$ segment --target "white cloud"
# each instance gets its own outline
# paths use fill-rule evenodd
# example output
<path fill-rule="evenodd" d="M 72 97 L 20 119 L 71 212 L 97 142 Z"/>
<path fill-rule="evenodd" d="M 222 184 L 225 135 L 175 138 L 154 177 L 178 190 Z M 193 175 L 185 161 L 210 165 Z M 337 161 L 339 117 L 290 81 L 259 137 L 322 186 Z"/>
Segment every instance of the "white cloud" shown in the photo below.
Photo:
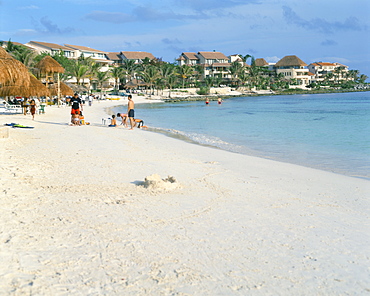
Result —
<path fill-rule="evenodd" d="M 280 58 L 276 56 L 272 56 L 270 57 L 265 57 L 265 60 L 270 63 L 274 63 L 278 62 L 281 58 Z"/>
<path fill-rule="evenodd" d="M 20 10 L 31 10 L 40 9 L 40 7 L 34 5 L 31 5 L 27 6 L 19 7 Z"/>

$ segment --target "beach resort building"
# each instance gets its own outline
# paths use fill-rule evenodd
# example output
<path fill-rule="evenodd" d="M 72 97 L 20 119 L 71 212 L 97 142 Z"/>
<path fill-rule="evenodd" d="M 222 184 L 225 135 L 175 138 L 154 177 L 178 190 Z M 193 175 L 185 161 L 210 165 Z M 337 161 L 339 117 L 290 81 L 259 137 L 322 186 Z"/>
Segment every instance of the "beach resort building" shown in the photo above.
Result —
<path fill-rule="evenodd" d="M 65 47 L 70 48 L 75 52 L 75 58 L 83 57 L 86 58 L 90 57 L 92 59 L 96 62 L 100 64 L 101 68 L 100 71 L 105 72 L 109 70 L 109 66 L 113 64 L 113 62 L 106 58 L 106 52 L 90 48 L 90 47 L 81 46 L 77 45 L 64 44 Z"/>
<path fill-rule="evenodd" d="M 348 66 L 339 63 L 321 62 L 315 62 L 308 65 L 308 67 L 309 71 L 313 74 L 313 82 L 332 81 L 337 81 L 341 80 L 348 79 Z"/>
<path fill-rule="evenodd" d="M 199 64 L 199 58 L 198 58 L 196 53 L 194 52 L 183 52 L 177 60 L 179 66 L 187 65 L 191 66 L 195 66 L 195 65 Z"/>
<path fill-rule="evenodd" d="M 119 56 L 122 61 L 127 60 L 134 60 L 136 64 L 137 64 L 144 63 L 142 62 L 146 59 L 149 59 L 150 61 L 155 59 L 154 55 L 152 53 L 137 51 L 121 51 L 118 56 Z"/>
<path fill-rule="evenodd" d="M 232 65 L 231 64 L 228 57 L 222 53 L 214 51 L 208 52 L 203 51 L 198 53 L 190 52 L 183 52 L 177 60 L 179 66 L 185 65 L 194 66 L 199 65 L 203 70 L 201 74 L 202 79 L 208 77 L 231 78 L 228 68 Z"/>
<path fill-rule="evenodd" d="M 229 63 L 238 62 L 242 64 L 243 65 L 248 65 L 244 63 L 242 57 L 241 59 L 240 55 L 236 54 L 232 55 L 230 55 L 229 58 Z"/>
<path fill-rule="evenodd" d="M 107 52 L 106 54 L 106 58 L 112 62 L 112 66 L 118 66 L 122 64 L 122 60 L 120 56 L 120 53 L 118 52 Z"/>
<path fill-rule="evenodd" d="M 36 41 L 31 41 L 25 44 L 25 46 L 27 46 L 32 49 L 36 51 L 37 54 L 46 53 L 52 55 L 59 54 L 57 53 L 62 52 L 64 56 L 65 56 L 72 59 L 77 58 L 77 54 L 74 49 L 61 45 L 53 43 L 42 42 Z"/>
<path fill-rule="evenodd" d="M 302 88 L 311 83 L 312 74 L 309 73 L 309 69 L 307 68 L 307 64 L 301 60 L 301 59 L 294 55 L 286 56 L 277 62 L 273 67 L 277 75 L 282 74 L 285 79 L 296 81 L 296 88 Z"/>

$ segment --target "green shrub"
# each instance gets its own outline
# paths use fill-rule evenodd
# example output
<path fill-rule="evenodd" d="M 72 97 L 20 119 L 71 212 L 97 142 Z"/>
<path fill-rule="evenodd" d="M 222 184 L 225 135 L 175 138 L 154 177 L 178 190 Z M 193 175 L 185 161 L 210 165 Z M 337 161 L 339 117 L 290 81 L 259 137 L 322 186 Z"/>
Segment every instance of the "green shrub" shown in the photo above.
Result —
<path fill-rule="evenodd" d="M 208 95 L 210 92 L 210 88 L 208 87 L 203 87 L 205 86 L 201 87 L 200 88 L 197 92 L 198 95 Z"/>

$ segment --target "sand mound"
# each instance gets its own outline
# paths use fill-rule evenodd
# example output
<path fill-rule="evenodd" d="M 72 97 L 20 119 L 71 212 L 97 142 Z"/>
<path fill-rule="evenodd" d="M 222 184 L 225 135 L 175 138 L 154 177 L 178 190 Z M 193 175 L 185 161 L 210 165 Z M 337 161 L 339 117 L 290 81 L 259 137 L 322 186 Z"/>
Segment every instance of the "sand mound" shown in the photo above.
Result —
<path fill-rule="evenodd" d="M 146 188 L 155 191 L 171 191 L 176 189 L 180 187 L 180 185 L 177 181 L 173 176 L 169 176 L 165 179 L 163 179 L 157 174 L 152 174 L 154 175 L 147 176 L 144 181 L 142 185 Z"/>

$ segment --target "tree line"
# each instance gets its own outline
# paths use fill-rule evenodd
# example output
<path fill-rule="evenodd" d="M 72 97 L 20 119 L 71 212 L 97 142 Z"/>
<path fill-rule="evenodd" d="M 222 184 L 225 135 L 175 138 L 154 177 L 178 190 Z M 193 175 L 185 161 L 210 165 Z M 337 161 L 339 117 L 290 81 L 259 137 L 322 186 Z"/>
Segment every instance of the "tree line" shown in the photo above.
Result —
<path fill-rule="evenodd" d="M 117 92 L 127 84 L 140 81 L 142 86 L 152 93 L 167 89 L 194 87 L 199 89 L 198 94 L 208 94 L 211 87 L 217 87 L 225 85 L 237 88 L 241 87 L 261 89 L 281 90 L 288 89 L 290 85 L 297 85 L 298 81 L 294 79 L 287 79 L 282 73 L 278 74 L 274 71 L 270 71 L 267 67 L 256 66 L 254 57 L 250 55 L 239 55 L 243 63 L 236 61 L 232 62 L 227 70 L 231 78 L 223 78 L 221 73 L 216 73 L 212 67 L 209 69 L 211 74 L 207 77 L 203 77 L 204 65 L 180 65 L 165 62 L 158 58 L 151 60 L 145 57 L 139 65 L 133 60 L 123 60 L 121 65 L 110 66 L 108 71 L 101 71 L 102 65 L 91 58 L 82 56 L 76 59 L 68 59 L 61 51 L 51 56 L 66 70 L 60 77 L 61 81 L 67 81 L 75 77 L 77 85 L 81 85 L 85 79 L 89 79 L 90 85 L 95 84 L 101 91 L 111 78 L 114 80 L 113 90 Z M 363 84 L 368 77 L 357 70 L 344 71 L 344 67 L 338 67 L 332 72 L 325 74 L 323 81 L 313 83 L 308 87 L 319 88 L 323 86 L 330 87 L 353 88 L 358 84 Z M 5 49 L 15 58 L 21 62 L 37 77 L 38 73 L 34 65 L 44 57 L 47 53 L 38 54 L 27 46 L 16 45 L 9 41 Z M 250 66 L 246 63 L 250 61 Z"/>

